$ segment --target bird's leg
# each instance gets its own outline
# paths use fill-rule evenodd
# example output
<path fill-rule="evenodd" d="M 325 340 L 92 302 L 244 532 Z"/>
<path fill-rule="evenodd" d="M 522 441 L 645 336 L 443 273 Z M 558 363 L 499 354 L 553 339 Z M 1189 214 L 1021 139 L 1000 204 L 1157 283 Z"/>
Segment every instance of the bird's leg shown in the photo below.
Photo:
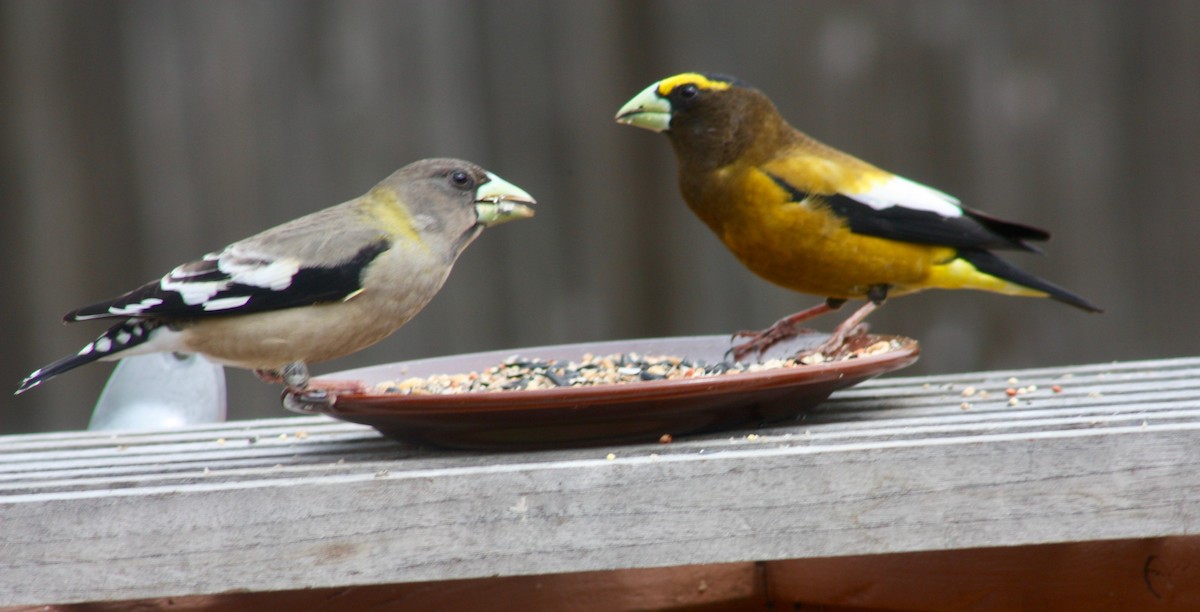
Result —
<path fill-rule="evenodd" d="M 863 322 L 865 318 L 881 305 L 885 301 L 889 286 L 881 284 L 871 286 L 867 293 L 868 301 L 850 316 L 835 328 L 828 339 L 816 347 L 802 352 L 795 356 L 798 360 L 811 355 L 820 354 L 831 356 L 839 350 L 845 342 L 846 338 L 865 331 Z"/>
<path fill-rule="evenodd" d="M 256 369 L 252 372 L 262 381 L 269 384 L 281 384 L 284 382 L 281 374 L 278 370 L 264 369 Z"/>
<path fill-rule="evenodd" d="M 285 385 L 282 397 L 282 402 L 286 408 L 295 412 L 310 414 L 320 413 L 329 409 L 336 401 L 339 394 L 362 394 L 368 389 L 362 381 L 325 381 L 313 384 L 310 380 L 308 368 L 304 362 L 298 361 L 289 364 L 280 370 L 255 370 L 255 374 L 265 382 Z"/>
<path fill-rule="evenodd" d="M 336 401 L 339 394 L 360 394 L 366 392 L 367 386 L 359 380 L 310 382 L 310 374 L 304 361 L 297 361 L 289 364 L 275 374 L 278 382 L 282 382 L 286 387 L 283 393 L 283 404 L 289 409 L 297 412 L 308 413 L 320 412 L 329 409 Z"/>
<path fill-rule="evenodd" d="M 734 338 L 750 338 L 746 342 L 733 346 L 727 354 L 731 355 L 735 361 L 741 361 L 743 357 L 752 354 L 760 355 L 775 344 L 800 333 L 801 328 L 797 327 L 800 323 L 838 309 L 845 304 L 846 299 L 828 298 L 824 303 L 785 317 L 774 323 L 771 327 L 761 331 L 740 331 L 734 334 Z"/>
<path fill-rule="evenodd" d="M 286 386 L 288 391 L 295 393 L 300 393 L 307 389 L 310 377 L 308 369 L 304 361 L 295 361 L 286 365 L 281 372 L 282 377 L 282 381 Z"/>
<path fill-rule="evenodd" d="M 826 340 L 815 348 L 804 351 L 796 356 L 798 358 L 818 354 L 830 356 L 837 352 L 844 344 L 847 337 L 854 335 L 866 317 L 877 308 L 878 304 L 872 301 L 868 301 L 843 322 L 837 326 Z"/>
<path fill-rule="evenodd" d="M 300 360 L 288 364 L 279 370 L 271 369 L 259 369 L 253 370 L 257 377 L 264 382 L 274 384 L 284 384 L 289 392 L 299 393 L 307 389 L 310 376 L 306 364 Z"/>
<path fill-rule="evenodd" d="M 316 413 L 328 408 L 334 403 L 336 395 L 328 389 L 316 389 L 309 387 L 310 376 L 306 363 L 302 361 L 294 361 L 285 366 L 275 374 L 286 387 L 282 395 L 282 401 L 285 407 L 292 411 L 304 413 Z"/>

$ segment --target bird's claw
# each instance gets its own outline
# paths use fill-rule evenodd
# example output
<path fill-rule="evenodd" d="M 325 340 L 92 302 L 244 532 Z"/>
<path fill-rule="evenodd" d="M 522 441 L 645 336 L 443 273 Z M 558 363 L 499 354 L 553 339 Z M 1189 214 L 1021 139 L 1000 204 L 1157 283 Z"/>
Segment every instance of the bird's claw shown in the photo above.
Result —
<path fill-rule="evenodd" d="M 745 337 L 750 338 L 747 342 L 733 346 L 724 354 L 727 359 L 732 357 L 735 362 L 740 361 L 745 357 L 752 354 L 759 358 L 774 345 L 782 341 L 803 333 L 814 333 L 813 329 L 776 325 L 760 332 L 740 331 L 734 334 L 733 338 Z M 836 333 L 816 347 L 798 352 L 792 358 L 802 362 L 805 358 L 820 354 L 827 360 L 832 359 L 842 350 L 848 339 L 866 335 L 869 330 L 869 324 L 865 322 L 858 324 L 840 336 Z"/>
<path fill-rule="evenodd" d="M 813 333 L 813 329 L 796 327 L 782 322 L 778 322 L 770 328 L 758 331 L 746 330 L 735 332 L 731 338 L 731 342 L 743 338 L 748 338 L 746 342 L 731 347 L 725 354 L 726 358 L 732 357 L 735 362 L 741 361 L 745 357 L 751 355 L 760 358 L 769 349 L 777 343 L 800 334 Z"/>
<path fill-rule="evenodd" d="M 847 343 L 851 339 L 866 335 L 869 330 L 869 324 L 864 322 L 856 325 L 848 331 L 840 335 L 835 333 L 815 347 L 796 353 L 792 358 L 801 363 L 809 363 L 813 356 L 820 355 L 822 359 L 815 362 L 831 361 L 844 355 L 848 350 Z"/>
<path fill-rule="evenodd" d="M 294 412 L 309 414 L 327 412 L 333 408 L 341 395 L 354 395 L 366 393 L 368 389 L 364 383 L 356 380 L 342 381 L 330 380 L 332 381 L 316 381 L 300 389 L 288 387 L 284 389 L 281 400 L 285 408 Z"/>
<path fill-rule="evenodd" d="M 765 330 L 741 330 L 736 332 L 731 335 L 731 340 L 735 340 L 745 338 L 756 340 L 760 337 L 770 335 L 778 341 L 802 334 L 816 333 L 816 330 L 807 327 L 803 328 L 777 325 Z M 779 329 L 785 327 L 787 329 Z"/>
<path fill-rule="evenodd" d="M 335 405 L 337 398 L 337 394 L 327 389 L 315 389 L 296 391 L 292 389 L 285 389 L 281 398 L 283 406 L 288 410 L 299 413 L 308 414 L 324 413 Z"/>
<path fill-rule="evenodd" d="M 764 342 L 761 336 L 747 342 L 733 346 L 726 351 L 724 356 L 727 361 L 740 362 L 747 356 L 752 355 L 759 357 L 772 345 L 779 340 L 775 340 L 768 342 Z"/>

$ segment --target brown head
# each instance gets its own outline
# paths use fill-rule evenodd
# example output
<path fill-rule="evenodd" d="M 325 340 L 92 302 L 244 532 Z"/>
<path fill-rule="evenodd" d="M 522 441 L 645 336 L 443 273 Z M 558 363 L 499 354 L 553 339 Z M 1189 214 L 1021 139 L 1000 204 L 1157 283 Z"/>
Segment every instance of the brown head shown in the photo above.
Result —
<path fill-rule="evenodd" d="M 760 91 L 733 77 L 703 73 L 682 73 L 654 83 L 625 104 L 615 118 L 620 123 L 664 133 L 669 137 L 681 165 L 701 169 L 717 168 L 735 162 L 758 163 L 765 160 L 795 133 L 782 118 L 772 102 Z"/>

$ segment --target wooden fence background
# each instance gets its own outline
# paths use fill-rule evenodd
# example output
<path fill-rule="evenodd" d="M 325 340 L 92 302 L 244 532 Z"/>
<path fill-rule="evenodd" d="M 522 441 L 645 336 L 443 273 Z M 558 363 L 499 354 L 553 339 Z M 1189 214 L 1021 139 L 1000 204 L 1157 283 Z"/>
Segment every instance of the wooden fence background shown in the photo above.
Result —
<path fill-rule="evenodd" d="M 1197 354 L 1198 236 L 1200 221 L 1200 2 L 804 2 L 431 1 L 427 2 L 161 1 L 85 2 L 8 0 L 0 3 L 0 261 L 2 274 L 0 382 L 12 389 L 27 372 L 84 345 L 102 326 L 59 324 L 62 313 L 157 277 L 178 263 L 289 218 L 354 197 L 399 166 L 418 158 L 447 155 L 471 158 L 533 193 L 541 203 L 537 219 L 491 230 L 468 250 L 441 296 L 407 328 L 369 352 L 315 368 L 319 372 L 422 356 L 593 339 L 719 333 L 765 325 L 818 299 L 778 290 L 743 270 L 686 210 L 675 188 L 674 161 L 665 138 L 612 123 L 622 102 L 658 78 L 693 68 L 735 74 L 767 91 L 796 126 L 879 165 L 955 194 L 973 207 L 1054 230 L 1047 257 L 1017 257 L 1023 266 L 1065 284 L 1108 308 L 1095 317 L 1046 301 L 960 293 L 928 294 L 896 300 L 873 318 L 873 329 L 917 337 L 925 352 L 914 372 L 945 372 Z M 81 368 L 17 399 L 0 392 L 0 433 L 82 427 L 111 366 Z M 277 390 L 230 371 L 232 417 L 278 415 Z"/>

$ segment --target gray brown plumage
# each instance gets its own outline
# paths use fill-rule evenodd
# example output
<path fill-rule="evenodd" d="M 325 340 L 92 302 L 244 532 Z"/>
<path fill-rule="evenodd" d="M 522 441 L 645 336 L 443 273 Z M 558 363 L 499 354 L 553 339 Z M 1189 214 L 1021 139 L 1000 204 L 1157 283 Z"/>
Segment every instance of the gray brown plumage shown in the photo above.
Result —
<path fill-rule="evenodd" d="M 295 390 L 307 384 L 307 365 L 350 354 L 382 340 L 414 317 L 439 291 L 460 253 L 488 226 L 532 215 L 533 199 L 525 192 L 472 163 L 454 159 L 430 159 L 412 163 L 386 178 L 363 196 L 274 227 L 172 270 L 165 276 L 119 297 L 75 310 L 64 317 L 69 322 L 101 318 L 121 320 L 79 352 L 33 372 L 19 387 L 18 394 L 63 372 L 93 361 L 163 351 L 202 354 L 217 363 L 255 370 L 265 379 L 282 380 Z"/>

